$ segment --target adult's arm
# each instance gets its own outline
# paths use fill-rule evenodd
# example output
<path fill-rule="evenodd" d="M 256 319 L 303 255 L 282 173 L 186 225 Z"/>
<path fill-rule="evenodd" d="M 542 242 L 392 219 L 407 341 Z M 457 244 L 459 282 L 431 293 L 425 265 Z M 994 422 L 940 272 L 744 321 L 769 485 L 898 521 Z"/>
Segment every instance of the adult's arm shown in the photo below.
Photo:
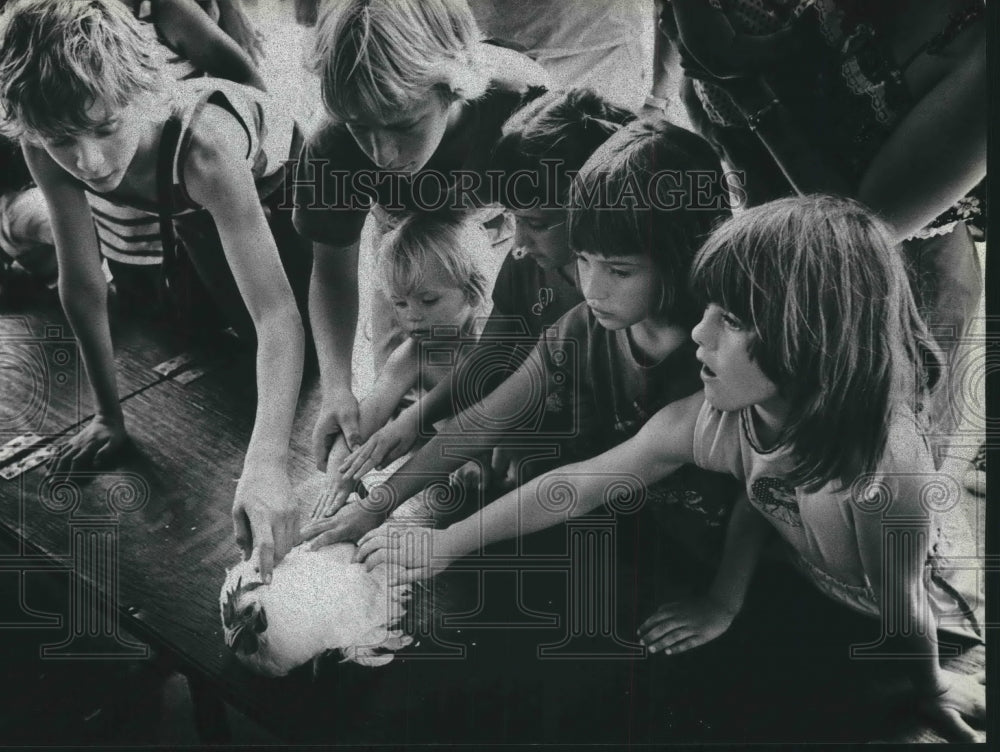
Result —
<path fill-rule="evenodd" d="M 986 36 L 981 35 L 946 76 L 927 92 L 902 120 L 875 156 L 863 176 L 857 191 L 857 198 L 878 212 L 895 228 L 900 239 L 911 236 L 953 205 L 986 176 L 988 79 L 986 63 Z"/>

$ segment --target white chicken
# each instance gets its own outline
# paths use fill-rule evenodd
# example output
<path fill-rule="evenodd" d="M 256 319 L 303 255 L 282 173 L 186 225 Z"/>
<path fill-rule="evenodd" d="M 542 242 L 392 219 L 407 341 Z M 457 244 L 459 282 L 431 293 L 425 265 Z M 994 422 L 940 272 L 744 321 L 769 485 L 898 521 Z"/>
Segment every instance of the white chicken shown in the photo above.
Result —
<path fill-rule="evenodd" d="M 412 639 L 399 628 L 409 596 L 409 588 L 387 586 L 382 567 L 368 573 L 361 564 L 351 564 L 356 545 L 342 542 L 310 552 L 307 543 L 294 548 L 274 569 L 271 584 L 262 584 L 250 561 L 242 561 L 229 570 L 219 599 L 226 643 L 246 666 L 264 675 L 279 676 L 329 651 L 339 650 L 345 659 L 369 666 L 382 665 L 392 660 L 393 652 L 411 643 Z"/>
<path fill-rule="evenodd" d="M 388 586 L 384 565 L 367 572 L 363 565 L 351 563 L 356 547 L 354 543 L 337 543 L 311 552 L 308 541 L 291 550 L 273 570 L 271 584 L 262 584 L 252 561 L 242 561 L 227 571 L 220 597 L 220 607 L 225 640 L 241 662 L 258 673 L 269 676 L 283 676 L 294 668 L 330 651 L 339 650 L 344 659 L 368 666 L 384 665 L 393 659 L 393 652 L 411 643 L 412 637 L 404 633 L 400 626 L 410 599 L 410 586 Z M 315 499 L 322 487 L 323 475 L 319 474 L 297 489 L 299 499 Z M 415 498 L 392 514 L 395 519 L 413 513 Z M 312 503 L 300 505 L 304 509 L 312 509 Z"/>

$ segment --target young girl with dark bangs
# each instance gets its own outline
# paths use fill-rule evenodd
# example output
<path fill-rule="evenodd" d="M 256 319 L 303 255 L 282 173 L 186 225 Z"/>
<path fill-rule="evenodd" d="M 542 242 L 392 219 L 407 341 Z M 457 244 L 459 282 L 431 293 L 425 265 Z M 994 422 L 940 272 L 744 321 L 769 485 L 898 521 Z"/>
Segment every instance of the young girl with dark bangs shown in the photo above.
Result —
<path fill-rule="evenodd" d="M 734 507 L 728 527 L 724 554 L 712 584 L 701 598 L 661 605 L 639 628 L 641 640 L 654 652 L 679 653 L 701 645 L 725 633 L 742 606 L 766 531 L 776 529 L 794 566 L 823 593 L 847 608 L 882 620 L 885 651 L 900 641 L 891 658 L 907 657 L 918 702 L 953 738 L 975 740 L 976 734 L 963 718 L 984 718 L 984 678 L 956 674 L 939 666 L 938 632 L 976 643 L 984 640 L 974 546 L 958 504 L 958 485 L 937 474 L 922 432 L 921 405 L 933 388 L 936 348 L 917 312 L 902 262 L 887 227 L 854 201 L 824 197 L 782 200 L 743 212 L 715 232 L 693 261 L 693 289 L 708 304 L 693 334 L 705 389 L 662 409 L 631 439 L 591 460 L 560 468 L 558 477 L 574 487 L 578 500 L 569 515 L 581 515 L 599 506 L 615 477 L 634 477 L 651 484 L 686 463 L 732 475 L 744 483 L 746 494 Z M 567 518 L 543 506 L 548 473 L 447 529 L 427 532 L 435 569 L 492 541 L 544 528 Z M 431 560 L 414 549 L 400 549 L 400 540 L 384 528 L 363 538 L 360 553 L 372 566 L 389 556 L 402 563 L 401 580 L 429 577 Z"/>

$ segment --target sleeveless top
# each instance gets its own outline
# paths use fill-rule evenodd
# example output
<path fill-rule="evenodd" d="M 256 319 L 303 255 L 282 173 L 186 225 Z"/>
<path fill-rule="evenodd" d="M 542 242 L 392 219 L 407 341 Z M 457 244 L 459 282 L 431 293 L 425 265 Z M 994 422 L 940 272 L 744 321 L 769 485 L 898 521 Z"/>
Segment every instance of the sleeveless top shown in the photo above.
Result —
<path fill-rule="evenodd" d="M 100 249 L 103 256 L 116 262 L 131 265 L 153 266 L 162 263 L 163 249 L 158 217 L 127 206 L 116 204 L 96 194 L 88 192 L 87 197 L 92 210 Z M 159 66 L 171 80 L 178 81 L 201 77 L 205 74 L 189 61 L 169 47 L 157 29 L 154 10 L 149 0 L 132 2 L 134 16 L 142 22 L 139 26 L 141 32 L 149 42 Z"/>
<path fill-rule="evenodd" d="M 302 143 L 302 136 L 294 120 L 267 94 L 251 87 L 219 79 L 207 77 L 178 82 L 172 105 L 172 113 L 162 131 L 157 162 L 157 201 L 150 202 L 134 197 L 125 198 L 86 190 L 110 206 L 138 210 L 139 216 L 134 219 L 123 219 L 114 215 L 104 215 L 102 208 L 94 212 L 100 232 L 114 239 L 116 245 L 121 244 L 122 254 L 134 259 L 144 253 L 142 244 L 152 240 L 136 228 L 149 228 L 149 220 L 157 225 L 157 237 L 163 236 L 163 249 L 173 242 L 173 230 L 169 220 L 205 210 L 188 195 L 183 182 L 183 168 L 191 147 L 193 127 L 208 105 L 217 105 L 226 110 L 241 126 L 249 139 L 245 159 L 251 169 L 259 196 L 264 199 L 279 189 L 284 180 L 286 162 L 296 158 Z"/>
<path fill-rule="evenodd" d="M 744 483 L 751 504 L 779 533 L 793 565 L 827 596 L 850 608 L 872 616 L 881 615 L 874 590 L 865 573 L 858 545 L 855 518 L 867 514 L 883 514 L 885 519 L 892 519 L 891 499 L 881 509 L 831 482 L 812 494 L 786 482 L 795 462 L 789 446 L 763 450 L 755 432 L 752 409 L 724 413 L 704 402 L 695 425 L 694 460 L 699 467 L 732 474 Z M 983 601 L 979 586 L 981 564 L 969 526 L 959 506 L 962 490 L 949 478 L 934 472 L 929 451 L 913 424 L 897 418 L 890 433 L 887 452 L 869 488 L 877 488 L 879 479 L 891 475 L 897 466 L 912 470 L 912 463 L 896 463 L 899 455 L 916 453 L 928 471 L 923 504 L 928 516 L 926 528 L 931 535 L 922 578 L 939 629 L 982 641 Z"/>

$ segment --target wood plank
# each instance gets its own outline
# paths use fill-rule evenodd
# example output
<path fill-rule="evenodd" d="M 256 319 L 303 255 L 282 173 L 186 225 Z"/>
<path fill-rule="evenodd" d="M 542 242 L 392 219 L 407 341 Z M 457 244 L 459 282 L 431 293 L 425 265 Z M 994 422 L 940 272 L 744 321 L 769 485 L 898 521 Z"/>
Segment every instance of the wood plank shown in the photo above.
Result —
<path fill-rule="evenodd" d="M 94 413 L 93 398 L 71 329 L 60 308 L 50 302 L 12 314 L 0 316 L 0 392 L 5 396 L 0 405 L 0 444 L 29 432 L 45 437 L 56 436 L 89 419 Z M 149 321 L 113 314 L 111 320 L 119 394 L 122 399 L 163 380 L 163 376 L 152 370 L 156 365 L 185 352 L 192 352 L 199 363 L 227 362 L 241 347 L 226 336 L 199 342 L 184 338 Z"/>
<path fill-rule="evenodd" d="M 558 641 L 565 629 L 485 629 L 468 620 L 463 627 L 438 628 L 411 654 L 377 670 L 326 660 L 315 678 L 307 667 L 282 680 L 262 679 L 243 669 L 224 646 L 216 601 L 224 570 L 237 559 L 229 511 L 252 421 L 255 398 L 252 357 L 243 353 L 229 369 L 214 372 L 187 386 L 168 380 L 136 393 L 123 403 L 137 447 L 120 468 L 76 483 L 52 484 L 37 469 L 11 483 L 0 483 L 0 522 L 49 555 L 72 562 L 74 532 L 105 530 L 116 547 L 118 582 L 103 577 L 128 631 L 177 657 L 185 671 L 206 681 L 222 698 L 288 741 L 354 743 L 453 742 L 653 742 L 758 740 L 859 740 L 876 728 L 886 703 L 867 707 L 865 726 L 856 715 L 845 725 L 847 689 L 856 675 L 845 667 L 839 684 L 816 683 L 817 660 L 809 643 L 783 656 L 795 633 L 827 618 L 823 597 L 813 593 L 818 610 L 799 617 L 804 623 L 787 625 L 767 650 L 754 629 L 774 629 L 773 624 L 734 628 L 724 639 L 686 656 L 623 660 L 588 660 L 585 652 L 608 648 L 608 637 L 592 640 L 582 656 L 572 660 L 539 659 L 537 646 Z M 293 477 L 300 481 L 313 471 L 308 445 L 318 395 L 311 379 L 306 385 L 295 422 Z M 458 571 L 435 581 L 447 588 L 438 616 L 476 611 L 478 571 Z M 448 660 L 429 657 L 446 640 L 463 648 L 464 656 Z M 791 619 L 784 590 L 756 610 L 764 613 L 777 601 L 779 619 Z M 904 711 L 902 727 L 920 734 L 920 721 Z M 648 612 L 648 604 L 634 607 L 637 619 Z M 740 702 L 753 711 L 733 712 Z"/>

